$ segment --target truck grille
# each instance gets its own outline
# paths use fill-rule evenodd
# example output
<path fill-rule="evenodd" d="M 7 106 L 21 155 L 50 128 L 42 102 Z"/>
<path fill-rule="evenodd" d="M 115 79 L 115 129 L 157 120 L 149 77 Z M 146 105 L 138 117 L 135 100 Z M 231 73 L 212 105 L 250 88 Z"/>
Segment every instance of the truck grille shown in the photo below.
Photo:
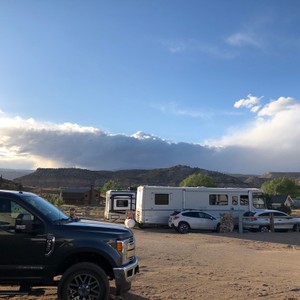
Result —
<path fill-rule="evenodd" d="M 128 258 L 129 262 L 132 262 L 134 260 L 135 254 L 135 241 L 134 237 L 133 237 L 129 239 L 127 245 L 127 260 Z"/>
<path fill-rule="evenodd" d="M 122 258 L 122 264 L 127 264 L 135 260 L 135 241 L 134 237 L 131 237 L 131 238 L 120 241 L 118 242 L 122 243 L 122 252 L 121 250 Z"/>

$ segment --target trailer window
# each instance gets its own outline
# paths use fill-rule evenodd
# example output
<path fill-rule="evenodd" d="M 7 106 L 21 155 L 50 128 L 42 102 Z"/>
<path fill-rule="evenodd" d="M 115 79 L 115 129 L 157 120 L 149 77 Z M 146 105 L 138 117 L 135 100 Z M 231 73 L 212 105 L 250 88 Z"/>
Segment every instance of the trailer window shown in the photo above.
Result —
<path fill-rule="evenodd" d="M 154 201 L 155 205 L 169 205 L 169 194 L 155 194 L 155 198 Z"/>
<path fill-rule="evenodd" d="M 228 205 L 228 195 L 222 194 L 210 194 L 209 197 L 209 204 L 212 205 Z"/>
<path fill-rule="evenodd" d="M 240 195 L 240 205 L 249 205 L 249 199 L 248 195 Z"/>
<path fill-rule="evenodd" d="M 116 202 L 116 206 L 119 207 L 128 207 L 128 200 L 117 200 Z"/>
<path fill-rule="evenodd" d="M 232 205 L 238 205 L 238 196 L 232 196 Z"/>
<path fill-rule="evenodd" d="M 265 208 L 266 208 L 266 207 L 264 199 L 264 195 L 261 193 L 253 193 L 252 198 L 253 196 L 253 206 L 258 209 Z"/>

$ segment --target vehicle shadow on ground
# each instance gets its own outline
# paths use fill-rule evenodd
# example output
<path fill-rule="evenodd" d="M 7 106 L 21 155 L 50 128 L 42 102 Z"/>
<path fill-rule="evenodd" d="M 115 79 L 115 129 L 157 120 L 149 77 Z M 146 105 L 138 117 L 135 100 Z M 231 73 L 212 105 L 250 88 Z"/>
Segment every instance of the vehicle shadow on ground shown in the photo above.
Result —
<path fill-rule="evenodd" d="M 247 241 L 265 242 L 281 244 L 285 245 L 289 245 L 300 246 L 300 232 L 295 232 L 291 231 L 285 232 L 256 232 L 244 231 L 240 233 L 238 229 L 234 229 L 232 232 L 224 233 L 219 233 L 207 231 L 202 231 L 194 230 L 186 235 L 193 234 L 197 234 L 210 235 L 216 237 L 228 238 L 232 238 Z M 170 228 L 166 226 L 160 226 L 162 227 L 157 226 L 153 227 L 148 226 L 143 228 L 134 227 L 133 231 L 145 232 L 144 233 L 150 232 L 153 234 L 172 234 L 176 235 L 181 236 L 181 234 Z"/>
<path fill-rule="evenodd" d="M 124 294 L 119 296 L 115 295 L 115 288 L 111 287 L 110 290 L 110 300 L 145 300 L 149 299 L 141 296 L 135 295 L 129 291 L 128 293 L 124 293 Z"/>
<path fill-rule="evenodd" d="M 291 231 L 285 232 L 255 232 L 243 231 L 243 233 L 241 233 L 237 231 L 234 231 L 230 233 L 220 233 L 220 235 L 225 237 L 238 239 L 248 241 L 266 242 L 273 243 L 281 244 L 289 246 L 292 245 L 296 246 L 300 246 L 300 233 Z"/>

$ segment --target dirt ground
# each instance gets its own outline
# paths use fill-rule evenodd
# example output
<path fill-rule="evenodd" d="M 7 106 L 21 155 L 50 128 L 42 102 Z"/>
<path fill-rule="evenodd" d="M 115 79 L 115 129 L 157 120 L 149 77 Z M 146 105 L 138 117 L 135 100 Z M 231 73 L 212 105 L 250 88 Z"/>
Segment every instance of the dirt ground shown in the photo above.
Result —
<path fill-rule="evenodd" d="M 292 232 L 284 233 L 212 233 L 194 232 L 184 235 L 179 234 L 169 228 L 157 228 L 139 229 L 133 229 L 137 243 L 137 255 L 140 261 L 140 273 L 137 278 L 132 284 L 132 288 L 128 294 L 121 296 L 114 296 L 113 283 L 111 287 L 111 299 L 115 300 L 178 299 L 207 299 L 211 300 L 226 299 L 252 299 L 293 300 L 300 299 L 300 233 Z M 56 289 L 47 289 L 46 294 L 38 299 L 48 300 L 56 299 Z M 37 299 L 31 296 L 15 297 L 0 296 L 0 299 L 29 300 Z"/>

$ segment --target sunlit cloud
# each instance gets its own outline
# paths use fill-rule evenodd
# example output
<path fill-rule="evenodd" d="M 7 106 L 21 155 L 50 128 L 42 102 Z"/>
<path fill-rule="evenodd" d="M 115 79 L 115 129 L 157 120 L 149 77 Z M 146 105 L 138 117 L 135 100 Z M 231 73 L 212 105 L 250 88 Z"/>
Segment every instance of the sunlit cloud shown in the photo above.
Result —
<path fill-rule="evenodd" d="M 150 134 L 140 131 L 139 131 L 135 133 L 130 136 L 138 140 L 160 140 L 160 138 Z"/>
<path fill-rule="evenodd" d="M 260 117 L 267 116 L 273 116 L 277 114 L 278 113 L 285 111 L 292 111 L 298 107 L 299 106 L 299 102 L 298 102 L 294 99 L 290 97 L 281 97 L 277 100 L 271 101 L 270 103 L 266 104 L 264 108 L 259 111 L 258 116 L 262 116 Z"/>
<path fill-rule="evenodd" d="M 288 97 L 281 97 L 276 100 L 273 100 L 266 104 L 258 111 L 257 109 L 256 118 L 249 123 L 234 129 L 234 128 L 227 134 L 217 141 L 211 142 L 215 145 L 222 146 L 232 146 L 237 145 L 259 149 L 267 150 L 268 155 L 274 155 L 277 153 L 281 160 L 285 159 L 290 160 L 291 158 L 295 159 L 295 164 L 298 160 L 297 148 L 300 141 L 300 129 L 298 125 L 300 121 L 300 102 L 295 99 Z M 253 96 L 240 100 L 233 105 L 236 107 L 246 107 L 251 110 L 256 103 L 259 103 L 262 97 L 251 97 Z M 293 149 L 292 153 L 287 153 L 285 149 Z M 266 154 L 262 153 L 263 157 L 267 156 Z"/>
<path fill-rule="evenodd" d="M 256 112 L 258 111 L 260 107 L 259 104 L 263 97 L 256 97 L 249 94 L 247 98 L 245 99 L 241 99 L 235 102 L 234 105 L 235 108 L 239 108 L 244 107 L 249 108 L 252 112 Z"/>
<path fill-rule="evenodd" d="M 246 109 L 252 112 L 253 119 L 247 123 L 241 123 L 238 127 L 227 129 L 227 133 L 218 139 L 205 141 L 199 144 L 185 143 L 175 143 L 142 131 L 138 131 L 129 136 L 122 134 L 113 134 L 107 133 L 98 128 L 81 126 L 77 124 L 70 123 L 56 124 L 17 117 L 8 116 L 4 113 L 0 115 L 0 167 L 5 168 L 11 168 L 34 169 L 38 167 L 75 167 L 99 170 L 142 169 L 169 167 L 180 164 L 225 172 L 256 173 L 271 171 L 300 171 L 300 161 L 298 157 L 298 151 L 300 140 L 300 101 L 290 97 L 280 97 L 276 100 L 271 100 L 267 103 L 262 103 L 264 98 L 249 95 L 244 99 L 237 100 L 234 104 L 235 109 Z M 201 116 L 201 114 L 186 110 L 180 110 L 174 103 L 172 113 L 177 113 L 189 117 Z M 166 106 L 161 110 L 170 111 L 170 106 Z M 254 107 L 260 107 L 254 112 Z"/>

